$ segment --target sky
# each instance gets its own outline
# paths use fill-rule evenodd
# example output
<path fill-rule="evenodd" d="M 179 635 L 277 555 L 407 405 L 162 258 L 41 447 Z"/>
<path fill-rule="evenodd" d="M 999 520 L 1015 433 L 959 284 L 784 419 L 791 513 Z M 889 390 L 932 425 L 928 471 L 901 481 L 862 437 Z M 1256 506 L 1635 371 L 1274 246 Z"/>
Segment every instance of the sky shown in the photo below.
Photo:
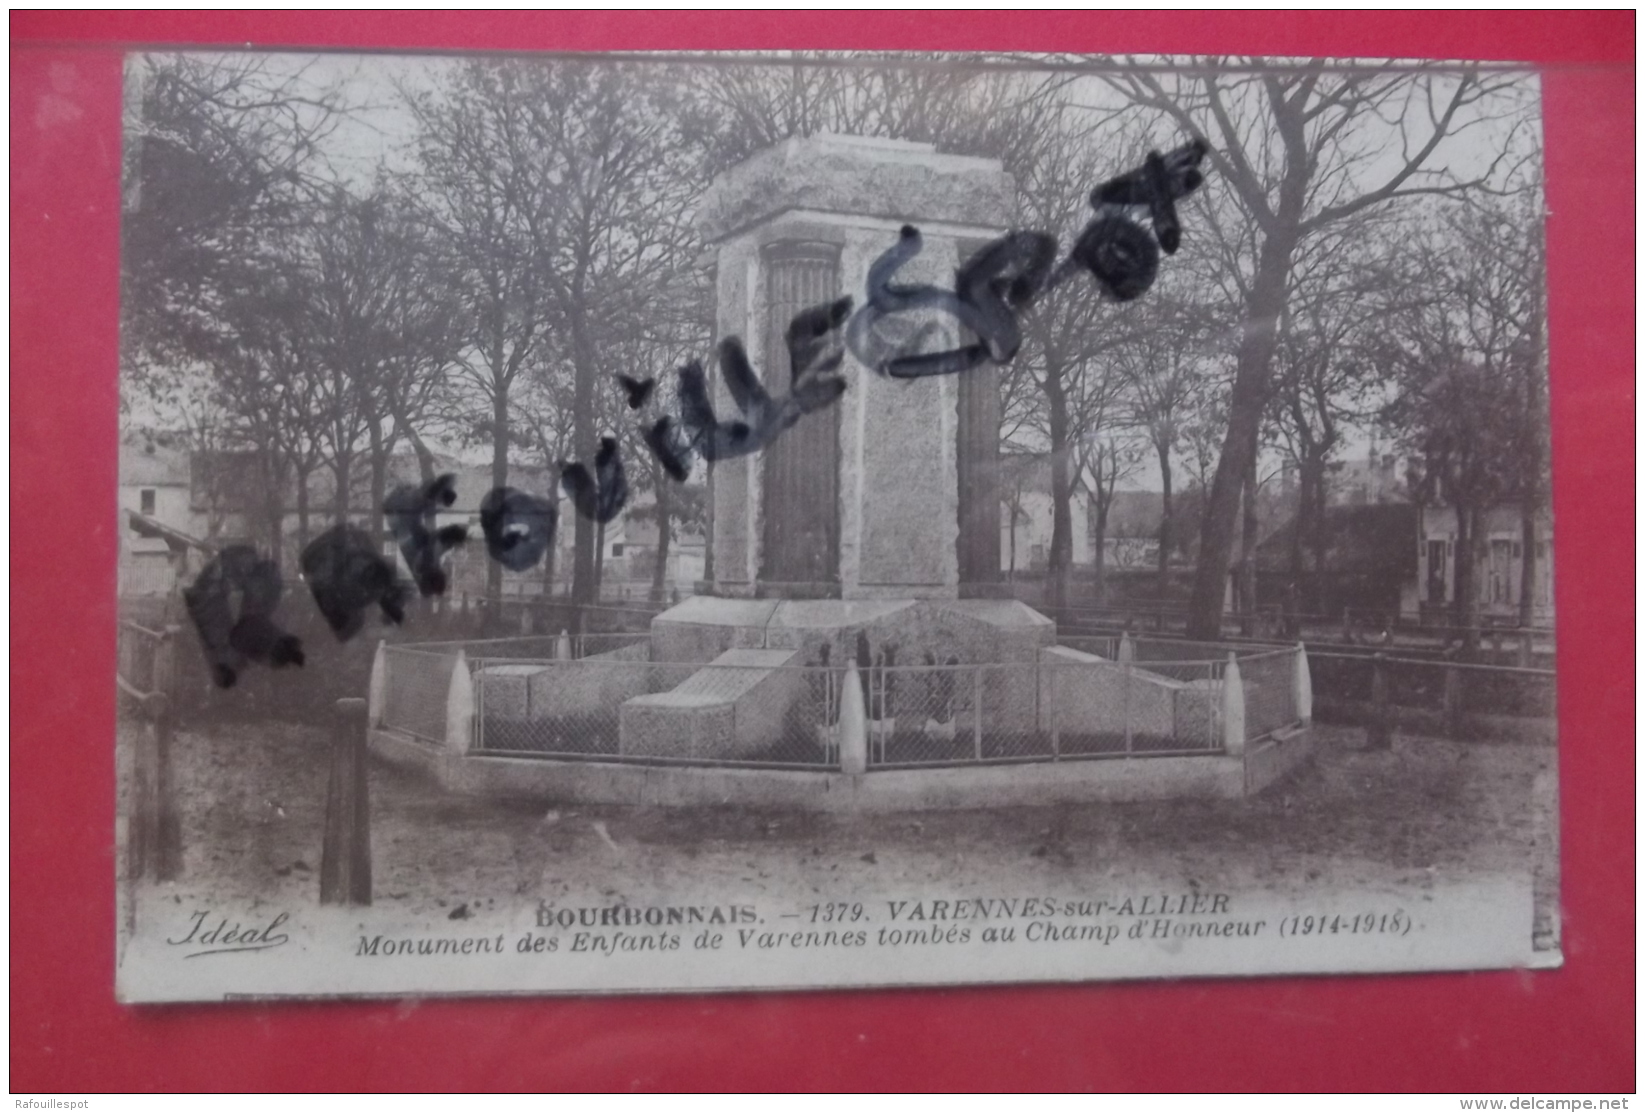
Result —
<path fill-rule="evenodd" d="M 450 60 L 435 55 L 339 54 L 272 54 L 267 63 L 276 72 L 291 74 L 312 91 L 339 88 L 351 109 L 322 145 L 325 158 L 342 178 L 363 188 L 380 166 L 396 171 L 410 170 L 415 163 L 408 150 L 414 133 L 414 121 L 401 103 L 402 89 L 429 88 Z M 1502 151 L 1507 133 L 1499 126 L 1476 126 L 1443 144 L 1432 163 L 1464 175 L 1474 173 Z M 1392 124 L 1363 130 L 1361 141 L 1365 155 L 1353 173 L 1362 181 L 1383 181 L 1398 165 L 1402 156 Z M 1116 108 L 1123 98 L 1104 82 L 1085 76 L 1069 86 L 1069 98 L 1098 112 Z M 1124 485 L 1133 489 L 1158 490 L 1161 483 L 1157 465 L 1150 454 Z M 1374 440 L 1370 430 L 1350 428 L 1339 458 L 1362 459 Z M 1529 149 L 1540 153 L 1540 130 L 1524 139 Z M 1184 249 L 1192 247 L 1195 230 L 1186 224 Z M 1278 472 L 1278 457 L 1265 462 L 1263 473 Z M 1527 96 L 1535 97 L 1539 90 L 1534 78 L 1526 83 Z M 679 61 L 678 56 L 658 55 L 659 60 Z M 1413 105 L 1407 111 L 1420 114 L 1421 106 Z M 720 56 L 726 60 L 745 60 L 734 56 Z M 1178 465 L 1179 475 L 1186 473 L 1186 466 Z M 1215 188 L 1214 177 L 1206 188 Z M 1175 137 L 1162 136 L 1162 143 Z"/>

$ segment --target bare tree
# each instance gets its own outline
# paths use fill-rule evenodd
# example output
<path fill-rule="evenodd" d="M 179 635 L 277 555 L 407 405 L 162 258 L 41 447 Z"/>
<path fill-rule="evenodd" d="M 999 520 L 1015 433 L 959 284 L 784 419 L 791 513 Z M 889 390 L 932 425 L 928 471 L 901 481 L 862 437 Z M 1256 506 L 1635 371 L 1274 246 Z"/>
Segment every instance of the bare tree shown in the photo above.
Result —
<path fill-rule="evenodd" d="M 1108 521 L 1119 481 L 1129 478 L 1137 472 L 1141 456 L 1140 448 L 1133 439 L 1117 435 L 1110 435 L 1101 440 L 1089 437 L 1079 443 L 1076 452 L 1078 485 L 1088 490 L 1092 505 L 1092 532 L 1094 559 L 1094 600 L 1100 606 L 1106 602 L 1106 546 Z"/>
<path fill-rule="evenodd" d="M 1515 122 L 1530 123 L 1521 75 L 1487 72 L 1474 67 L 1405 66 L 1374 69 L 1315 60 L 1293 67 L 1261 61 L 1232 70 L 1216 59 L 1205 59 L 1202 68 L 1171 77 L 1133 66 L 1103 77 L 1134 105 L 1170 121 L 1182 130 L 1211 136 L 1215 182 L 1238 201 L 1244 219 L 1254 226 L 1254 253 L 1245 292 L 1229 421 L 1206 509 L 1189 623 L 1192 636 L 1213 637 L 1220 630 L 1224 575 L 1232 548 L 1242 486 L 1257 448 L 1277 338 L 1297 251 L 1306 240 L 1367 209 L 1413 195 L 1459 196 L 1492 184 L 1521 152 L 1510 136 L 1492 140 L 1494 155 L 1475 171 L 1455 173 L 1447 141 L 1470 130 L 1510 131 Z"/>
<path fill-rule="evenodd" d="M 1378 323 L 1413 300 L 1402 291 L 1420 287 L 1420 276 L 1403 271 L 1392 247 L 1403 241 L 1396 221 L 1362 218 L 1345 220 L 1334 231 L 1317 235 L 1300 250 L 1290 278 L 1292 287 L 1275 350 L 1268 426 L 1278 447 L 1295 467 L 1298 483 L 1298 504 L 1290 552 L 1291 578 L 1299 593 L 1292 610 L 1321 611 L 1321 591 L 1329 542 L 1326 524 L 1329 464 L 1345 438 L 1347 425 L 1373 418 L 1384 373 L 1376 357 Z M 1303 559 L 1311 550 L 1313 561 L 1311 573 Z"/>
<path fill-rule="evenodd" d="M 1174 501 L 1174 457 L 1206 388 L 1208 358 L 1204 350 L 1204 315 L 1186 294 L 1157 289 L 1143 305 L 1136 306 L 1139 326 L 1114 355 L 1125 386 L 1125 399 L 1128 410 L 1126 424 L 1142 432 L 1154 454 L 1163 488 L 1157 564 L 1158 594 L 1163 601 L 1168 595 L 1170 557 L 1179 542 Z"/>
<path fill-rule="evenodd" d="M 491 441 L 493 486 L 507 485 L 511 396 L 527 362 L 554 320 L 544 290 L 555 246 L 557 193 L 542 171 L 542 155 L 529 133 L 531 92 L 519 60 L 469 59 L 451 66 L 435 89 L 405 90 L 403 98 L 416 123 L 417 183 L 437 259 L 456 287 L 457 327 L 464 343 L 455 378 L 478 398 L 478 411 L 468 414 L 467 430 Z M 488 593 L 494 605 L 501 597 L 502 567 L 488 561 Z"/>
<path fill-rule="evenodd" d="M 313 469 L 312 388 L 300 308 L 293 297 L 292 244 L 330 175 L 320 147 L 346 111 L 340 91 L 311 81 L 306 65 L 256 56 L 132 55 L 127 68 L 122 267 L 122 380 L 131 390 L 123 405 L 140 400 L 154 416 L 179 422 L 187 432 L 197 491 L 212 505 L 242 508 L 249 532 L 265 534 L 277 561 L 283 558 L 283 523 L 289 486 L 296 479 L 300 510 L 306 474 Z M 208 527 L 221 529 L 223 513 L 209 510 Z"/>
<path fill-rule="evenodd" d="M 538 339 L 572 374 L 573 451 L 579 460 L 592 460 L 599 435 L 597 394 L 617 372 L 650 376 L 664 369 L 633 367 L 621 340 L 655 331 L 670 302 L 661 292 L 692 256 L 696 247 L 690 216 L 698 185 L 677 109 L 677 93 L 668 75 L 657 70 L 560 60 L 549 63 L 517 64 L 509 79 L 517 85 L 519 156 L 526 183 L 552 201 L 529 215 L 527 230 L 543 248 L 537 290 L 556 327 Z M 576 520 L 572 597 L 588 603 L 597 596 L 598 527 L 578 516 Z"/>
<path fill-rule="evenodd" d="M 433 456 L 416 429 L 445 388 L 447 369 L 454 366 L 461 347 L 451 300 L 407 202 L 381 181 L 368 195 L 356 197 L 340 186 L 330 189 L 300 238 L 309 302 L 304 323 L 313 335 L 313 354 L 319 370 L 318 411 L 324 417 L 319 434 L 335 478 L 334 513 L 343 521 L 355 496 L 353 467 L 362 437 L 369 474 L 368 530 L 380 536 L 392 453 L 401 436 L 413 444 L 425 482 L 433 478 Z"/>
<path fill-rule="evenodd" d="M 269 59 L 251 55 L 133 54 L 127 66 L 122 229 L 122 350 L 125 373 L 142 389 L 167 390 L 167 377 L 192 361 L 216 358 L 235 341 L 223 318 L 227 304 L 256 286 L 270 262 L 271 232 L 298 224 L 314 189 L 328 174 L 319 146 L 339 122 L 343 99 L 335 89 L 315 89 L 303 67 L 288 71 Z"/>
<path fill-rule="evenodd" d="M 1011 170 L 1032 162 L 1055 143 L 1046 114 L 1056 109 L 1058 91 L 1072 85 L 1073 75 L 978 70 L 974 56 L 926 56 L 915 62 L 897 54 L 793 52 L 786 62 L 743 63 L 696 69 L 692 74 L 696 115 L 693 130 L 703 136 L 707 172 L 713 174 L 785 139 L 828 132 L 932 143 L 945 152 L 1002 159 Z"/>
<path fill-rule="evenodd" d="M 1384 423 L 1421 457 L 1414 484 L 1419 499 L 1451 506 L 1458 519 L 1453 571 L 1455 624 L 1467 630 L 1470 648 L 1476 640 L 1477 589 L 1474 573 L 1480 551 L 1480 529 L 1485 511 L 1510 499 L 1521 502 L 1523 560 L 1534 561 L 1534 520 L 1546 492 L 1545 413 L 1541 221 L 1534 193 L 1516 204 L 1479 205 L 1448 214 L 1420 247 L 1420 261 L 1435 296 L 1392 319 L 1382 334 L 1399 375 L 1397 398 L 1384 409 Z"/>

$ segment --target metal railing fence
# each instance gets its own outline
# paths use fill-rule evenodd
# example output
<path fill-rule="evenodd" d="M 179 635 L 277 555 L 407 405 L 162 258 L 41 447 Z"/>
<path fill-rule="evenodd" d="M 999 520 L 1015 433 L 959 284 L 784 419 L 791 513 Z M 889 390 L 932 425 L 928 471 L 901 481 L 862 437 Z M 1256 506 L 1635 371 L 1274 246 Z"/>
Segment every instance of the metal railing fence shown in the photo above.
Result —
<path fill-rule="evenodd" d="M 1557 719 L 1556 676 L 1554 670 L 1478 664 L 1449 660 L 1310 651 L 1309 658 L 1316 700 L 1328 716 L 1354 718 L 1368 712 L 1378 697 L 1377 672 L 1382 671 L 1381 701 L 1387 708 L 1433 718 L 1436 729 L 1448 735 L 1457 733 L 1464 718 L 1539 720 L 1551 724 Z"/>
<path fill-rule="evenodd" d="M 826 768 L 839 767 L 843 709 L 861 706 L 870 768 L 1220 753 L 1229 746 L 1223 719 L 1226 659 L 1115 660 L 1043 657 L 1036 663 L 872 666 L 856 672 L 839 666 L 730 664 L 650 661 L 637 641 L 604 656 L 528 657 L 519 650 L 497 653 L 498 642 L 384 646 L 382 726 L 428 743 L 456 745 L 468 753 L 591 760 Z M 1241 659 L 1248 739 L 1260 738 L 1296 720 L 1294 647 Z M 473 709 L 472 737 L 449 740 L 447 700 L 460 649 L 467 669 Z M 854 675 L 861 700 L 845 699 Z"/>

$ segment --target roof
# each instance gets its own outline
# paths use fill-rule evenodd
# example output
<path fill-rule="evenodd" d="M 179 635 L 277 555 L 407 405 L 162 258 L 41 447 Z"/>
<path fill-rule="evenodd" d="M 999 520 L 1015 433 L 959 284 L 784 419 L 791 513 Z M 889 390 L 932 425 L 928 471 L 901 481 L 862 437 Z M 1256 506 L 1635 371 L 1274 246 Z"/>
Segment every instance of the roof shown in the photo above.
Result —
<path fill-rule="evenodd" d="M 1415 577 L 1417 570 L 1417 551 L 1418 509 L 1409 503 L 1326 506 L 1325 510 L 1326 548 L 1326 566 L 1329 571 Z M 1260 543 L 1257 552 L 1257 566 L 1262 571 L 1290 571 L 1292 542 L 1298 525 L 1294 515 Z"/>
<path fill-rule="evenodd" d="M 215 551 L 214 545 L 136 511 L 125 511 L 129 526 L 141 538 L 161 541 L 168 549 L 175 550 L 193 549 L 207 553 Z"/>

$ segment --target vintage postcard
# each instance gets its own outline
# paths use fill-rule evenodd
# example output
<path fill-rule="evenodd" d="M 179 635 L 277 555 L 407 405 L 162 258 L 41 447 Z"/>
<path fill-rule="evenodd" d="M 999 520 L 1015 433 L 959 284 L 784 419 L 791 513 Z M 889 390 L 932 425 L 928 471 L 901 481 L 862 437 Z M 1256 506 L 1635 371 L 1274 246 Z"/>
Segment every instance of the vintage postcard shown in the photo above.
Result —
<path fill-rule="evenodd" d="M 707 991 L 1556 966 L 1561 962 L 1540 81 L 1533 70 L 1489 65 L 1268 59 L 884 54 L 464 56 L 172 52 L 127 57 L 123 145 L 119 626 L 118 996 L 131 1002 L 294 996 Z"/>

